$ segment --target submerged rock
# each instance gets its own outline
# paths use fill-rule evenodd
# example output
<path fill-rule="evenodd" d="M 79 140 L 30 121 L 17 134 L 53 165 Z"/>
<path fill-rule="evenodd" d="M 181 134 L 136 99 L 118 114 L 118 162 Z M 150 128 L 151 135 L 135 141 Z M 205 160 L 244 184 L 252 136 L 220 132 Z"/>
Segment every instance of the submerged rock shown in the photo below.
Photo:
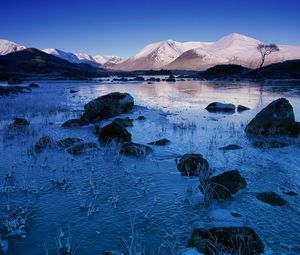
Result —
<path fill-rule="evenodd" d="M 287 204 L 287 201 L 282 198 L 274 192 L 270 191 L 272 192 L 266 192 L 258 193 L 256 196 L 257 199 L 265 203 L 267 203 L 273 206 L 283 206 Z"/>
<path fill-rule="evenodd" d="M 79 90 L 71 89 L 70 88 L 70 93 L 73 94 L 79 92 Z"/>
<path fill-rule="evenodd" d="M 148 143 L 148 144 L 152 145 L 156 145 L 161 146 L 166 145 L 170 143 L 170 140 L 163 138 L 165 139 L 162 139 Z"/>
<path fill-rule="evenodd" d="M 212 102 L 214 103 L 210 103 L 205 109 L 210 112 L 234 112 L 235 110 L 235 105 L 231 104 L 227 104 L 218 102 Z"/>
<path fill-rule="evenodd" d="M 283 191 L 284 194 L 290 196 L 295 196 L 298 194 L 296 192 L 292 191 Z"/>
<path fill-rule="evenodd" d="M 14 118 L 12 122 L 9 124 L 9 128 L 18 129 L 26 127 L 30 125 L 30 122 L 24 118 Z"/>
<path fill-rule="evenodd" d="M 205 172 L 209 171 L 209 165 L 207 160 L 203 158 L 204 157 L 200 154 L 184 154 L 180 159 L 178 165 L 177 163 L 177 168 L 181 174 L 181 175 L 188 176 L 199 176 L 200 172 Z"/>
<path fill-rule="evenodd" d="M 0 96 L 9 96 L 11 94 L 21 94 L 26 92 L 22 91 L 26 88 L 19 86 L 0 86 Z"/>
<path fill-rule="evenodd" d="M 242 147 L 238 145 L 234 144 L 232 144 L 222 147 L 220 147 L 219 150 L 225 150 L 223 151 L 232 150 L 238 150 L 242 149 Z"/>
<path fill-rule="evenodd" d="M 128 117 L 124 118 L 117 118 L 113 120 L 113 122 L 118 124 L 124 127 L 134 126 L 133 125 L 133 119 L 131 119 Z"/>
<path fill-rule="evenodd" d="M 193 230 L 192 235 L 188 243 L 188 247 L 196 247 L 198 251 L 203 253 L 206 255 L 213 255 L 218 254 L 222 252 L 233 254 L 253 255 L 262 254 L 264 251 L 264 244 L 256 233 L 252 228 L 248 227 L 216 227 L 208 229 L 202 228 L 198 228 Z"/>
<path fill-rule="evenodd" d="M 144 120 L 147 119 L 143 116 L 138 116 L 136 120 Z"/>
<path fill-rule="evenodd" d="M 243 216 L 239 213 L 235 212 L 231 212 L 231 215 L 236 218 L 242 217 Z"/>
<path fill-rule="evenodd" d="M 55 142 L 52 138 L 48 136 L 43 136 L 45 137 L 41 137 L 35 145 L 34 147 L 34 151 L 37 153 L 40 153 L 46 149 L 55 147 Z"/>
<path fill-rule="evenodd" d="M 117 116 L 121 114 L 126 113 L 133 108 L 134 104 L 134 100 L 132 96 L 127 93 L 114 92 L 109 94 L 99 97 L 91 101 L 84 106 L 84 113 L 80 119 L 88 123 L 105 119 Z"/>
<path fill-rule="evenodd" d="M 97 144 L 92 142 L 87 142 L 89 143 L 83 143 L 77 144 L 73 146 L 68 149 L 67 150 L 68 153 L 73 155 L 77 155 L 87 151 L 94 148 L 97 148 Z"/>
<path fill-rule="evenodd" d="M 270 148 L 280 148 L 288 146 L 288 144 L 286 143 L 275 141 L 257 141 L 253 143 L 253 146 L 257 148 L 269 149 Z"/>
<path fill-rule="evenodd" d="M 240 112 L 248 110 L 249 110 L 251 109 L 247 107 L 242 105 L 238 105 L 237 107 L 237 111 Z"/>
<path fill-rule="evenodd" d="M 129 155 L 134 156 L 144 156 L 149 152 L 153 150 L 148 146 L 141 144 L 134 143 L 130 142 L 131 143 L 125 143 L 122 147 L 120 151 L 121 154 Z"/>
<path fill-rule="evenodd" d="M 79 138 L 69 137 L 67 138 L 65 138 L 58 141 L 57 142 L 56 144 L 58 148 L 63 149 L 67 148 L 71 146 L 76 143 L 83 142 L 83 139 Z"/>
<path fill-rule="evenodd" d="M 117 142 L 131 142 L 131 134 L 122 126 L 116 123 L 112 122 L 113 123 L 109 124 L 101 129 L 98 140 L 102 143 L 109 143 L 113 141 L 114 140 Z"/>
<path fill-rule="evenodd" d="M 270 136 L 287 135 L 298 135 L 297 127 L 294 131 L 296 124 L 294 114 L 292 106 L 288 100 L 284 98 L 281 98 L 276 100 L 271 103 L 256 115 L 245 128 L 245 132 L 249 134 L 256 135 Z"/>
<path fill-rule="evenodd" d="M 230 198 L 231 196 L 247 186 L 247 183 L 245 179 L 240 175 L 239 171 L 235 170 L 230 170 L 232 171 L 227 171 L 220 174 L 216 176 L 214 176 L 208 179 L 205 187 L 204 188 L 201 184 L 199 187 L 202 192 L 205 191 L 206 195 L 207 195 L 211 198 L 219 200 L 224 200 Z M 208 190 L 204 190 L 207 186 Z"/>
<path fill-rule="evenodd" d="M 33 88 L 37 88 L 41 87 L 37 84 L 35 83 L 31 83 L 27 86 L 32 89 Z"/>
<path fill-rule="evenodd" d="M 78 128 L 86 124 L 83 120 L 79 119 L 71 119 L 67 121 L 62 124 L 62 127 L 67 128 Z"/>

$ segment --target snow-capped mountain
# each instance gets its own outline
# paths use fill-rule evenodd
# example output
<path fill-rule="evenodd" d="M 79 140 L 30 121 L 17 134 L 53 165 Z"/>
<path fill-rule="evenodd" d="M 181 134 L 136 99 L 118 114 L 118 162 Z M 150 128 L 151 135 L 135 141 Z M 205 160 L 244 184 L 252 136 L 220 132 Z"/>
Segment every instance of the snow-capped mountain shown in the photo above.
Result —
<path fill-rule="evenodd" d="M 138 53 L 134 56 L 123 62 L 114 66 L 114 69 L 130 71 L 135 70 L 162 69 L 160 68 L 175 70 L 204 70 L 215 65 L 222 64 L 239 64 L 247 67 L 254 68 L 258 67 L 260 62 L 260 55 L 257 49 L 258 44 L 262 43 L 261 41 L 247 36 L 236 33 L 232 33 L 222 38 L 215 42 L 186 42 L 182 43 L 170 40 L 151 44 L 145 47 Z M 272 63 L 293 59 L 300 59 L 300 46 L 278 45 L 280 51 L 273 53 L 266 58 L 265 65 Z"/>
<path fill-rule="evenodd" d="M 64 51 L 52 48 L 48 48 L 50 49 L 45 49 L 43 50 L 44 52 L 55 56 L 73 63 L 83 63 L 92 65 L 98 67 L 105 65 L 112 66 L 125 60 L 121 57 L 115 56 L 103 56 L 99 55 L 93 56 L 83 53 L 78 53 L 64 52 Z"/>
<path fill-rule="evenodd" d="M 27 47 L 18 44 L 14 42 L 8 40 L 0 39 L 0 55 L 5 55 L 10 53 L 13 52 L 25 49 Z"/>
<path fill-rule="evenodd" d="M 197 42 L 185 42 L 183 43 L 171 40 L 167 40 L 165 41 L 153 43 L 145 47 L 132 57 L 115 66 L 114 69 L 125 70 L 141 70 L 154 69 L 158 69 L 170 63 L 180 56 L 184 52 L 193 48 L 203 47 L 210 44 L 209 43 Z"/>

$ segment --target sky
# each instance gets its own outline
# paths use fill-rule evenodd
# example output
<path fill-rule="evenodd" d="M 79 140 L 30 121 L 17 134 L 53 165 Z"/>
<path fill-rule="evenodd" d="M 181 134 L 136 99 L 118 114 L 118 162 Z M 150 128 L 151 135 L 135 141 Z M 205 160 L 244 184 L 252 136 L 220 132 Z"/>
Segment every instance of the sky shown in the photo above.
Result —
<path fill-rule="evenodd" d="M 49 48 L 56 48 L 70 52 L 83 52 L 93 55 L 99 54 L 104 55 L 117 55 L 128 57 L 134 54 L 146 45 L 152 42 L 170 39 L 181 41 L 214 41 L 230 33 L 235 32 L 250 36 L 267 43 L 289 44 L 300 45 L 300 0 L 220 0 L 216 1 L 212 0 L 207 1 L 201 0 L 166 1 L 162 0 L 122 0 L 55 0 L 51 1 L 37 0 L 1 0 L 0 7 L 0 38 L 11 40 L 28 47 L 35 47 L 40 49 Z"/>

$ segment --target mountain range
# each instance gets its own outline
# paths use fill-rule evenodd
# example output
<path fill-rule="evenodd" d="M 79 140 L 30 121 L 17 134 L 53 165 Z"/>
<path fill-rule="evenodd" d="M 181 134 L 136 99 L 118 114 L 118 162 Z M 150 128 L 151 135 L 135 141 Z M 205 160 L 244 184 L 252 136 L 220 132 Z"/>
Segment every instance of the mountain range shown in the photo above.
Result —
<path fill-rule="evenodd" d="M 119 71 L 152 70 L 166 69 L 171 70 L 194 70 L 198 71 L 205 70 L 216 65 L 225 64 L 236 64 L 251 68 L 256 68 L 260 65 L 261 56 L 256 47 L 263 42 L 254 38 L 236 33 L 231 33 L 214 42 L 180 42 L 169 40 L 152 43 L 146 46 L 133 56 L 127 59 L 117 56 L 105 56 L 99 55 L 93 56 L 83 53 L 72 53 L 52 48 L 42 50 L 42 51 L 72 63 L 81 64 L 88 64 L 94 67 L 100 67 L 105 69 Z M 300 46 L 286 45 L 277 45 L 280 50 L 266 57 L 265 65 L 295 59 L 300 59 Z M 0 40 L 0 55 L 4 55 L 13 52 L 25 49 L 26 47 L 7 40 Z"/>

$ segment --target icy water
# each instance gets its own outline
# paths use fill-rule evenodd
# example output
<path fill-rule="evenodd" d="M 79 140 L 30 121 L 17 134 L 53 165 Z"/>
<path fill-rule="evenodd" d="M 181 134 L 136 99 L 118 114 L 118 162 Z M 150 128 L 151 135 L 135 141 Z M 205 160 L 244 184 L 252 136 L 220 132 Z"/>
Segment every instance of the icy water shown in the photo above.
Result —
<path fill-rule="evenodd" d="M 300 121 L 300 86 L 276 83 L 262 87 L 258 84 L 248 83 L 181 81 L 174 83 L 159 82 L 151 84 L 143 83 L 111 83 L 67 81 L 35 81 L 41 86 L 28 94 L 0 98 L 0 212 L 1 230 L 8 210 L 23 207 L 28 213 L 23 235 L 19 238 L 4 237 L 9 243 L 11 254 L 24 255 L 57 254 L 57 229 L 63 228 L 65 240 L 69 235 L 71 244 L 77 246 L 76 255 L 97 255 L 106 250 L 118 250 L 128 254 L 126 244 L 134 235 L 146 254 L 166 254 L 175 255 L 185 245 L 194 226 L 246 225 L 255 229 L 266 245 L 266 254 L 300 254 L 300 204 L 299 195 L 293 197 L 283 194 L 283 189 L 300 193 L 300 139 L 291 140 L 289 147 L 277 149 L 256 149 L 245 135 L 243 130 L 248 121 L 267 104 L 280 97 L 285 97 L 293 104 L 296 120 Z M 146 117 L 144 121 L 135 120 L 133 127 L 128 128 L 133 137 L 133 141 L 144 144 L 162 138 L 168 138 L 172 142 L 165 146 L 153 146 L 153 152 L 143 158 L 135 158 L 118 155 L 116 146 L 100 146 L 95 150 L 80 156 L 69 155 L 66 151 L 48 150 L 35 156 L 29 151 L 41 136 L 48 135 L 57 140 L 68 137 L 76 137 L 96 143 L 98 138 L 92 134 L 93 125 L 75 129 L 65 129 L 60 126 L 66 120 L 79 116 L 84 104 L 97 97 L 113 91 L 128 92 L 134 97 L 136 106 L 132 113 L 121 115 L 136 119 L 140 114 Z M 203 197 L 199 191 L 197 178 L 181 177 L 176 168 L 176 158 L 185 153 L 201 153 L 207 159 L 215 175 L 227 170 L 238 169 L 248 182 L 248 187 L 226 202 L 214 202 L 208 206 L 202 204 Z M 228 114 L 208 113 L 204 108 L 213 101 L 246 105 L 252 109 L 241 113 Z M 282 207 L 273 207 L 256 200 L 255 194 L 262 191 L 275 191 L 287 200 L 289 205 Z M 7 125 L 13 117 L 25 117 L 32 123 L 26 132 L 17 134 L 8 130 Z M 217 148 L 233 143 L 242 146 L 243 150 L 222 152 Z M 63 181 L 67 184 L 65 190 L 55 184 L 57 180 Z M 89 205 L 96 210 L 93 214 L 82 208 Z M 230 212 L 239 212 L 243 217 L 233 218 Z M 79 93 L 71 94 L 69 89 L 78 89 Z M 99 124 L 104 126 L 109 120 Z"/>

